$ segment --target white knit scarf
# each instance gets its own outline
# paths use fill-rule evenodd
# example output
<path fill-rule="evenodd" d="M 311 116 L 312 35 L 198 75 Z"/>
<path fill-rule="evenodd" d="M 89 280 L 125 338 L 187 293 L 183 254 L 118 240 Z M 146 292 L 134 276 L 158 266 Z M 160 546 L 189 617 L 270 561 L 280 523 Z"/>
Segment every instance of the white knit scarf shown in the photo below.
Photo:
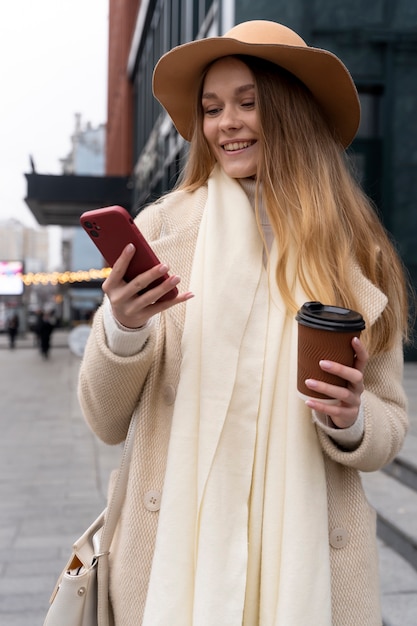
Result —
<path fill-rule="evenodd" d="M 296 394 L 296 323 L 287 313 L 271 271 L 270 281 L 262 263 L 263 247 L 252 208 L 242 188 L 216 166 L 208 183 L 208 197 L 197 242 L 190 287 L 196 297 L 188 303 L 182 344 L 183 358 L 173 420 L 157 537 L 143 626 L 331 626 L 330 577 L 325 476 L 322 455 L 308 410 Z M 271 250 L 271 268 L 276 266 L 276 245 Z"/>

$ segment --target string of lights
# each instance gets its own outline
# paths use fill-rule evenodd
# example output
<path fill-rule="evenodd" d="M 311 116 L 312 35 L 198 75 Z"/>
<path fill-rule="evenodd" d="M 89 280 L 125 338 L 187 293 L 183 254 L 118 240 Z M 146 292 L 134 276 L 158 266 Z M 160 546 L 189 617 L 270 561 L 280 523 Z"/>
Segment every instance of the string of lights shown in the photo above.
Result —
<path fill-rule="evenodd" d="M 109 276 L 111 269 L 107 267 L 99 270 L 95 269 L 74 271 L 56 272 L 42 272 L 21 274 L 20 276 L 25 286 L 36 285 L 45 285 L 50 284 L 54 285 L 71 283 L 86 282 L 94 280 L 103 280 Z"/>

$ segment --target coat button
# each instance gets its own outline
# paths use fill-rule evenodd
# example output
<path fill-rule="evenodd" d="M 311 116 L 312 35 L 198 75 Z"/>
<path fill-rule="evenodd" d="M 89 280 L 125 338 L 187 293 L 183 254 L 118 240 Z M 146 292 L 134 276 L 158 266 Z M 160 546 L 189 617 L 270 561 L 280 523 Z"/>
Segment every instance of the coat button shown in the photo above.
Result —
<path fill-rule="evenodd" d="M 161 499 L 161 492 L 154 490 L 150 490 L 144 494 L 144 505 L 147 510 L 152 511 L 157 511 L 160 509 Z"/>
<path fill-rule="evenodd" d="M 337 549 L 344 548 L 347 544 L 349 539 L 349 535 L 346 529 L 338 527 L 331 531 L 329 540 L 332 547 Z"/>
<path fill-rule="evenodd" d="M 174 403 L 176 395 L 176 391 L 174 386 L 170 384 L 168 384 L 164 387 L 163 392 L 163 398 L 165 402 L 167 405 L 171 405 Z"/>

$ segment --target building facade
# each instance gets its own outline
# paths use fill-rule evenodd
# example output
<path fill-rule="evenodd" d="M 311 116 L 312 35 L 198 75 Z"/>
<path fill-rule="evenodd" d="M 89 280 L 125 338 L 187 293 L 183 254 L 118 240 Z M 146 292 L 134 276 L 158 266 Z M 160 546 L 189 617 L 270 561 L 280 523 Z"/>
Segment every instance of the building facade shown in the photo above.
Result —
<path fill-rule="evenodd" d="M 71 149 L 66 157 L 60 159 L 63 175 L 104 177 L 105 172 L 106 124 L 101 124 L 93 128 L 90 122 L 83 122 L 80 114 L 76 113 L 75 118 L 75 127 L 71 139 Z M 63 269 L 75 272 L 80 270 L 101 269 L 105 263 L 97 248 L 93 244 L 80 225 L 62 228 L 62 249 Z M 76 323 L 90 319 L 92 313 L 102 301 L 101 282 L 93 281 L 69 286 L 62 287 L 62 316 L 64 320 Z"/>
<path fill-rule="evenodd" d="M 60 159 L 63 175 L 80 175 L 103 176 L 105 172 L 105 158 L 106 124 L 101 124 L 94 128 L 90 122 L 82 123 L 81 113 L 75 114 L 75 127 L 74 132 L 71 137 L 71 149 L 67 156 Z"/>
<path fill-rule="evenodd" d="M 24 225 L 16 219 L 11 218 L 0 222 L 0 260 L 19 260 L 23 261 L 25 271 L 32 272 L 47 271 L 49 263 L 49 235 L 47 229 L 43 228 L 39 229 L 34 229 Z"/>

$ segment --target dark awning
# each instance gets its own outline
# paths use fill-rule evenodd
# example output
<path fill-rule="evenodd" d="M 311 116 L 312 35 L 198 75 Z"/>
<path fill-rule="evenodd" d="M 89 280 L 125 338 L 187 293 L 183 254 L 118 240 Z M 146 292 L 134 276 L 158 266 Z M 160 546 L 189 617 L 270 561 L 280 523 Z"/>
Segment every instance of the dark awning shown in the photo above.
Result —
<path fill-rule="evenodd" d="M 27 181 L 27 196 L 24 200 L 40 225 L 49 225 L 70 226 L 79 225 L 79 217 L 84 211 L 109 205 L 118 204 L 130 211 L 133 196 L 129 177 L 65 175 L 46 175 L 34 173 L 25 174 Z"/>

